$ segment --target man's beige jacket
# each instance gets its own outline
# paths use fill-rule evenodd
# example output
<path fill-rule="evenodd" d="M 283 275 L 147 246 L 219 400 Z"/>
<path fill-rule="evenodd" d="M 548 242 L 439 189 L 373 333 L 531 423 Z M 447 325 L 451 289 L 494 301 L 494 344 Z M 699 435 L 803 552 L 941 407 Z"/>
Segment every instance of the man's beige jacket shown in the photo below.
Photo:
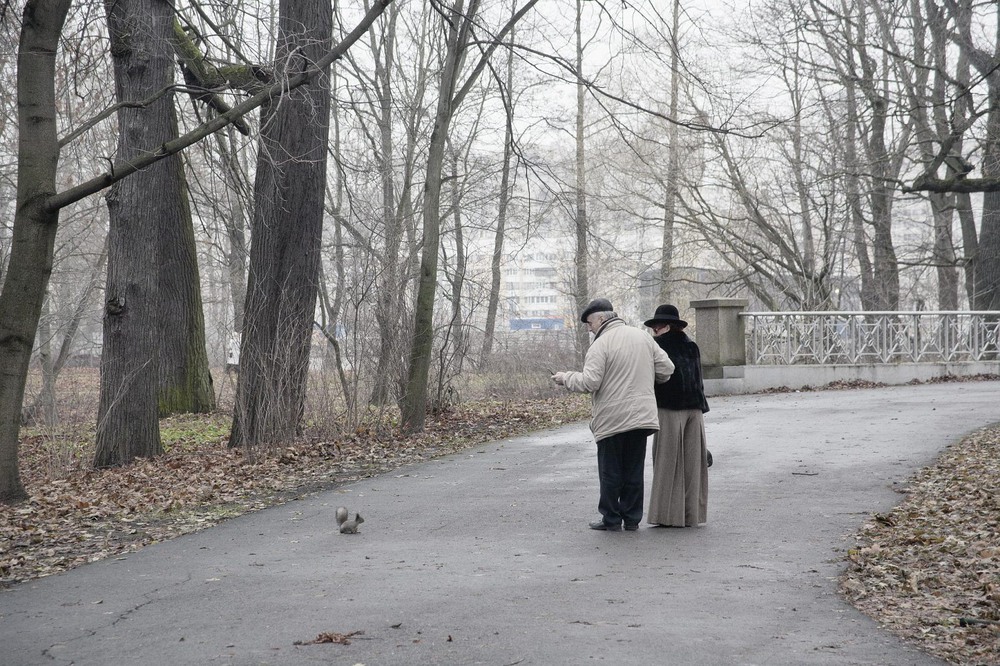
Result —
<path fill-rule="evenodd" d="M 653 384 L 667 381 L 673 372 L 674 365 L 668 356 L 646 332 L 627 325 L 618 318 L 609 320 L 599 331 L 586 355 L 583 372 L 565 372 L 564 386 L 571 391 L 592 394 L 592 412 L 591 429 L 597 441 L 627 431 L 639 429 L 658 430 L 659 426 Z"/>

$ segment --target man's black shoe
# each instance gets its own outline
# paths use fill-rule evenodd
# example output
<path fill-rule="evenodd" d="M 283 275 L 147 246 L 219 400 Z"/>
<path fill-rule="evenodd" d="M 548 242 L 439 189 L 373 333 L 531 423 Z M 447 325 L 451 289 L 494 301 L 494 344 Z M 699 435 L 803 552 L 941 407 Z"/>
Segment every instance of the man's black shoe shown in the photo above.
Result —
<path fill-rule="evenodd" d="M 589 523 L 589 527 L 594 530 L 609 531 L 621 531 L 621 525 L 613 525 L 605 523 L 602 519 L 594 522 Z"/>
<path fill-rule="evenodd" d="M 634 531 L 638 530 L 639 525 L 637 524 L 625 524 L 623 528 L 627 531 Z"/>

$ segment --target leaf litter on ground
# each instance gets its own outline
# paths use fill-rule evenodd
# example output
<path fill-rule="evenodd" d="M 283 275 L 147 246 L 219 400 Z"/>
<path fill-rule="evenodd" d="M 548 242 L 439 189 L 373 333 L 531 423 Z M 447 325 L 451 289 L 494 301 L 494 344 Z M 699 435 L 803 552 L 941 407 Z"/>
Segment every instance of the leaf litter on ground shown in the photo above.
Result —
<path fill-rule="evenodd" d="M 947 448 L 935 464 L 918 472 L 905 488 L 905 500 L 887 514 L 874 514 L 856 537 L 857 545 L 848 552 L 849 565 L 840 582 L 841 591 L 854 606 L 879 622 L 881 626 L 952 664 L 1000 664 L 1000 424 L 979 430 Z"/>
<path fill-rule="evenodd" d="M 303 441 L 283 448 L 246 455 L 242 450 L 228 448 L 226 435 L 219 436 L 218 424 L 230 420 L 226 413 L 172 417 L 163 432 L 175 432 L 177 439 L 163 442 L 168 453 L 152 459 L 139 459 L 125 467 L 96 470 L 90 468 L 94 446 L 74 441 L 60 444 L 73 449 L 72 460 L 65 466 L 52 465 L 53 438 L 35 435 L 22 437 L 20 452 L 22 479 L 31 499 L 19 504 L 0 507 L 0 589 L 24 581 L 64 571 L 82 564 L 127 553 L 151 544 L 214 525 L 224 519 L 278 504 L 303 495 L 492 441 L 588 418 L 589 406 L 584 397 L 569 395 L 558 398 L 468 403 L 428 416 L 424 432 L 402 437 L 390 425 L 366 426 L 329 441 Z"/>

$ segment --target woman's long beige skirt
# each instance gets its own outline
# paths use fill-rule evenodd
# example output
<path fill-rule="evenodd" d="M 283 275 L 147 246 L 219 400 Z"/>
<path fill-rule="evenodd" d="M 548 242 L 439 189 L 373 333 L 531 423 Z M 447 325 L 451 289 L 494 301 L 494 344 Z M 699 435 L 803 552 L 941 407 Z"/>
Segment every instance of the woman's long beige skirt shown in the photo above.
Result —
<path fill-rule="evenodd" d="M 681 527 L 706 523 L 708 488 L 707 446 L 702 412 L 698 409 L 688 410 L 674 410 L 658 409 L 659 428 L 653 447 L 654 472 L 647 521 L 652 524 Z"/>

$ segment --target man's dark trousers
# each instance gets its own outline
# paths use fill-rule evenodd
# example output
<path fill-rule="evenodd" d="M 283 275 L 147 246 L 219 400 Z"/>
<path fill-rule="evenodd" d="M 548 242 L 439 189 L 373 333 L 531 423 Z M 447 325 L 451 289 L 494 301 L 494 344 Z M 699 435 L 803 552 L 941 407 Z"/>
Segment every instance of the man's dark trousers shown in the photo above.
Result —
<path fill-rule="evenodd" d="M 639 525 L 643 514 L 644 482 L 644 469 L 647 438 L 651 431 L 643 429 L 616 434 L 597 442 L 598 452 L 598 467 L 600 487 L 599 511 L 608 526 Z"/>

